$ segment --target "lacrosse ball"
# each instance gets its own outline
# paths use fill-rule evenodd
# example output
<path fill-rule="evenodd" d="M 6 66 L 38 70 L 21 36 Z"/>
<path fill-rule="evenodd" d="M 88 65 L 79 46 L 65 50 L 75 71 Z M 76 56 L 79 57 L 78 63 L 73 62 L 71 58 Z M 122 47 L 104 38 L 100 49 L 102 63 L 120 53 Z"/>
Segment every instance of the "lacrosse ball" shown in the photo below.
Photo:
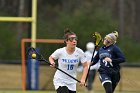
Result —
<path fill-rule="evenodd" d="M 33 60 L 34 59 L 36 58 L 36 54 L 34 52 L 32 55 Z"/>

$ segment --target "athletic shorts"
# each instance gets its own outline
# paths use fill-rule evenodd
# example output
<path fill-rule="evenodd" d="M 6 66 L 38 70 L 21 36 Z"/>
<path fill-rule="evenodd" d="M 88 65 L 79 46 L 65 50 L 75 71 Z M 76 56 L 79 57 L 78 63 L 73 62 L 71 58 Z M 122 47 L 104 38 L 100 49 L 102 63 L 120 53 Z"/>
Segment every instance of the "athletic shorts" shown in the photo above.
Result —
<path fill-rule="evenodd" d="M 100 74 L 99 77 L 103 87 L 104 83 L 108 82 L 112 83 L 111 78 L 106 74 Z"/>
<path fill-rule="evenodd" d="M 72 91 L 76 91 L 76 83 L 71 83 L 69 84 L 64 81 L 60 79 L 54 78 L 53 82 L 55 87 L 55 91 L 56 90 L 61 86 L 61 87 L 64 86 L 68 87 L 68 89 Z"/>

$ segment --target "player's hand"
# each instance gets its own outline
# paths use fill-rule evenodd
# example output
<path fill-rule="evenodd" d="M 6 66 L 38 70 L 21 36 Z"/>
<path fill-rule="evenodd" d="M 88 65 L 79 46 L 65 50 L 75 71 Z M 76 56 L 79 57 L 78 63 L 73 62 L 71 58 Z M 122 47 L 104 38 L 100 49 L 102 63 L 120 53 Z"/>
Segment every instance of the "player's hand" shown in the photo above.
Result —
<path fill-rule="evenodd" d="M 108 62 L 112 62 L 112 59 L 108 57 L 104 58 L 104 60 Z"/>
<path fill-rule="evenodd" d="M 81 88 L 83 86 L 87 86 L 85 84 L 85 80 L 82 80 L 81 78 L 80 84 Z"/>
<path fill-rule="evenodd" d="M 55 67 L 55 62 L 51 62 L 50 65 L 50 67 Z"/>
<path fill-rule="evenodd" d="M 91 66 L 95 65 L 95 62 L 91 62 L 90 65 Z"/>

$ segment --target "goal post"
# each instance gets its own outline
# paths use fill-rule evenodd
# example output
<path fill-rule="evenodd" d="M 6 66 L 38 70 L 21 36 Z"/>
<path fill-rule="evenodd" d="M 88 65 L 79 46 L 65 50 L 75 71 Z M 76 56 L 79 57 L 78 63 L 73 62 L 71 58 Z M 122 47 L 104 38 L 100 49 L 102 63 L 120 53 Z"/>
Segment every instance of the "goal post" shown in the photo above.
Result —
<path fill-rule="evenodd" d="M 0 16 L 0 22 L 26 22 L 27 24 L 27 22 L 31 23 L 31 32 L 32 30 L 31 35 L 32 35 L 31 38 L 32 40 L 36 40 L 36 36 L 37 30 L 36 32 L 37 28 L 36 29 L 37 25 L 36 27 L 37 23 L 37 0 L 32 0 L 32 4 L 31 7 L 32 5 L 32 10 L 31 17 L 10 17 L 12 16 L 7 17 L 3 16 L 5 17 Z M 31 42 L 31 46 L 35 48 L 36 47 L 36 43 L 35 42 Z"/>
<path fill-rule="evenodd" d="M 60 44 L 64 43 L 64 40 L 60 39 L 38 39 L 34 40 L 30 39 L 22 39 L 21 42 L 21 60 L 22 64 L 21 62 L 22 66 L 22 90 L 26 90 L 26 64 L 25 60 L 26 62 L 25 53 L 26 52 L 25 50 L 26 46 L 25 48 L 26 43 L 33 43 L 31 42 L 38 43 L 55 43 L 53 44 L 62 43 Z"/>

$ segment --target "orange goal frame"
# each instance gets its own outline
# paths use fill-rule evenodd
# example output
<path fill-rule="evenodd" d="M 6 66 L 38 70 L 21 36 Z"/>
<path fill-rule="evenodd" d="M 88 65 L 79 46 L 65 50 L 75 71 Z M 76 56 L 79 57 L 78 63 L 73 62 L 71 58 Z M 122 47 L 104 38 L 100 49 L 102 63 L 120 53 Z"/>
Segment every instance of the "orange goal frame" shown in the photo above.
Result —
<path fill-rule="evenodd" d="M 25 56 L 25 43 L 33 43 L 31 42 L 38 43 L 64 43 L 64 40 L 62 39 L 38 39 L 34 40 L 30 39 L 22 39 L 21 42 L 21 54 L 22 68 L 22 90 L 26 90 L 26 68 L 25 59 L 26 61 Z"/>

